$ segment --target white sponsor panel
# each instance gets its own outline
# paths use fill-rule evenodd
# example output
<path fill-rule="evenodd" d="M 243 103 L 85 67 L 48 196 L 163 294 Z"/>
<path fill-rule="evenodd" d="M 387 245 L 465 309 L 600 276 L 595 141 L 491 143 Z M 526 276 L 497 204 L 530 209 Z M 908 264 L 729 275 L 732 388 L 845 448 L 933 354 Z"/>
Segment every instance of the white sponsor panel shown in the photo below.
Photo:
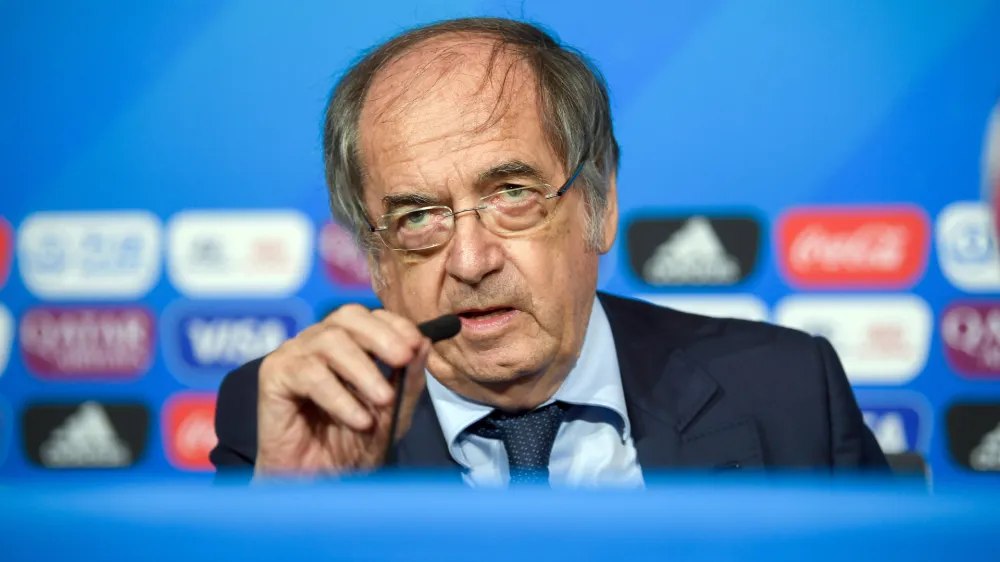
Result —
<path fill-rule="evenodd" d="M 994 223 L 989 208 L 982 202 L 955 202 L 941 211 L 936 220 L 936 238 L 938 258 L 944 276 L 956 287 L 967 292 L 990 292 L 1000 290 L 1000 255 L 997 251 Z"/>
<path fill-rule="evenodd" d="M 9 361 L 13 343 L 14 330 L 15 330 L 13 317 L 8 309 L 0 303 L 0 375 L 3 374 Z"/>
<path fill-rule="evenodd" d="M 52 300 L 87 299 L 131 300 L 143 297 L 157 282 L 161 273 L 162 230 L 160 220 L 151 213 L 140 211 L 110 211 L 106 212 L 41 212 L 30 215 L 20 226 L 17 238 L 17 251 L 21 276 L 27 288 L 37 297 Z"/>
<path fill-rule="evenodd" d="M 305 215 L 296 211 L 226 212 L 192 211 L 176 215 L 168 225 L 168 274 L 171 281 L 180 291 L 191 297 L 270 297 L 277 298 L 289 296 L 300 288 L 310 274 L 313 250 L 313 225 Z"/>
<path fill-rule="evenodd" d="M 741 274 L 739 262 L 727 252 L 707 217 L 696 216 L 690 219 L 678 230 L 666 240 L 659 245 L 653 254 L 645 263 L 643 269 L 643 276 L 649 283 L 658 285 L 689 284 L 722 285 L 737 283 Z"/>
<path fill-rule="evenodd" d="M 731 318 L 758 321 L 765 321 L 769 319 L 768 307 L 763 301 L 755 296 L 746 294 L 706 295 L 674 294 L 651 295 L 638 295 L 641 299 L 651 303 L 690 313 L 719 318 Z"/>
<path fill-rule="evenodd" d="M 827 338 L 835 349 L 852 384 L 904 384 L 917 376 L 926 364 L 932 332 L 932 313 L 926 302 L 915 295 L 820 296 L 794 295 L 781 300 L 775 307 L 774 320 L 777 324 L 801 330 Z"/>

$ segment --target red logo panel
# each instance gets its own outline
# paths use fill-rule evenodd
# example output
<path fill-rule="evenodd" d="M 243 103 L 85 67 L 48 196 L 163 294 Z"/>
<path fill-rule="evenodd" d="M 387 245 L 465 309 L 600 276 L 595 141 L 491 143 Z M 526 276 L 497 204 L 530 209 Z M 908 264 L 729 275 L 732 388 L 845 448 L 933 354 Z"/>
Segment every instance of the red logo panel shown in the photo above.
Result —
<path fill-rule="evenodd" d="M 14 253 L 13 246 L 13 230 L 10 224 L 2 217 L 0 217 L 0 289 L 4 286 L 9 276 Z"/>
<path fill-rule="evenodd" d="M 175 467 L 184 470 L 197 471 L 212 470 L 209 454 L 216 445 L 217 441 L 214 425 L 216 395 L 211 393 L 185 392 L 173 395 L 164 405 L 162 425 L 164 433 L 164 446 L 168 461 Z"/>
<path fill-rule="evenodd" d="M 942 315 L 941 324 L 941 333 L 946 359 L 954 371 L 972 378 L 1000 378 L 1000 302 L 959 302 L 949 305 Z"/>
<path fill-rule="evenodd" d="M 365 255 L 355 244 L 350 234 L 342 227 L 335 223 L 327 223 L 320 232 L 319 251 L 328 277 L 336 284 L 348 287 L 361 288 L 370 288 L 368 261 Z"/>
<path fill-rule="evenodd" d="M 794 209 L 781 217 L 777 230 L 777 253 L 783 272 L 791 284 L 804 288 L 905 288 L 915 284 L 924 271 L 927 263 L 930 239 L 930 225 L 925 215 L 918 207 L 901 205 L 884 207 L 828 208 L 817 207 Z"/>
<path fill-rule="evenodd" d="M 30 310 L 22 317 L 19 330 L 20 349 L 26 367 L 38 376 L 48 379 L 111 378 L 127 378 L 138 377 L 148 369 L 152 358 L 155 326 L 151 312 L 141 307 L 37 307 Z"/>

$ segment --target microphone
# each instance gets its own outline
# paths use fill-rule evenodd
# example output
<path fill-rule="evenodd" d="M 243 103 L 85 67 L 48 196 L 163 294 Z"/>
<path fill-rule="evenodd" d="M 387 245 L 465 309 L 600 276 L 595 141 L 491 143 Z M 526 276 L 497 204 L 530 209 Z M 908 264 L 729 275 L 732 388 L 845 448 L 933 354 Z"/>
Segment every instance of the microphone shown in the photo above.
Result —
<path fill-rule="evenodd" d="M 435 343 L 453 337 L 459 333 L 461 329 L 461 322 L 458 316 L 454 315 L 445 315 L 418 325 L 418 330 L 426 337 Z"/>
<path fill-rule="evenodd" d="M 428 338 L 434 343 L 457 336 L 461 329 L 461 321 L 457 315 L 445 315 L 422 323 L 417 326 L 422 335 Z M 391 380 L 397 381 L 395 401 L 386 448 L 383 456 L 384 462 L 388 463 L 393 457 L 393 449 L 405 386 L 405 368 L 392 369 Z"/>

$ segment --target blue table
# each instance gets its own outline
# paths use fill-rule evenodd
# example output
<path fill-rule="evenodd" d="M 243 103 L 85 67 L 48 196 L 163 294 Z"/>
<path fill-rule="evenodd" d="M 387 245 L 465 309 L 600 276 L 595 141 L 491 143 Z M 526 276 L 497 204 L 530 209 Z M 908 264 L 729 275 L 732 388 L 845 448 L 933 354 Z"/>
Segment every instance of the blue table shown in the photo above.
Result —
<path fill-rule="evenodd" d="M 839 561 L 1000 560 L 1000 491 L 980 490 L 931 495 L 921 486 L 865 481 L 687 478 L 652 480 L 646 491 L 472 490 L 427 478 L 388 477 L 320 484 L 279 484 L 260 486 L 212 486 L 188 483 L 136 482 L 0 488 L 0 560 L 135 562 L 139 561 L 352 560 L 516 561 L 521 559 L 568 560 L 835 560 Z"/>

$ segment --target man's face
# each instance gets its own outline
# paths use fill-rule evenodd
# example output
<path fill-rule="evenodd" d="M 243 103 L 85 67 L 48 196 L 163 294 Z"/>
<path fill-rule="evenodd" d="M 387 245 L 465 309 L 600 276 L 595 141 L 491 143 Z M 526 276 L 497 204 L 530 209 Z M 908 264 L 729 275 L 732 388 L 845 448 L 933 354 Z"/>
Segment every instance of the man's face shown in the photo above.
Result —
<path fill-rule="evenodd" d="M 387 309 L 419 322 L 450 313 L 461 316 L 463 327 L 459 336 L 436 345 L 427 367 L 441 383 L 471 398 L 504 405 L 506 389 L 519 386 L 534 388 L 529 394 L 551 394 L 573 364 L 582 345 L 596 289 L 599 252 L 588 246 L 582 183 L 578 183 L 557 200 L 552 218 L 542 226 L 514 236 L 493 234 L 474 211 L 455 216 L 454 234 L 449 243 L 427 252 L 401 252 L 384 248 L 378 261 L 382 283 L 374 288 Z M 385 213 L 415 206 L 399 202 L 403 195 L 418 195 L 458 211 L 479 205 L 482 197 L 509 186 L 538 184 L 540 179 L 522 171 L 515 174 L 495 173 L 499 168 L 530 168 L 546 183 L 559 188 L 570 173 L 544 137 L 534 81 L 527 67 L 501 55 L 491 78 L 484 81 L 491 45 L 486 39 L 438 39 L 428 42 L 383 69 L 375 79 L 363 109 L 359 132 L 362 164 L 366 172 L 365 203 L 372 221 Z M 612 190 L 605 237 L 602 252 L 612 245 L 617 216 Z M 552 389 L 537 388 L 544 379 L 553 379 Z M 548 395 L 512 400 L 545 400 Z"/>

